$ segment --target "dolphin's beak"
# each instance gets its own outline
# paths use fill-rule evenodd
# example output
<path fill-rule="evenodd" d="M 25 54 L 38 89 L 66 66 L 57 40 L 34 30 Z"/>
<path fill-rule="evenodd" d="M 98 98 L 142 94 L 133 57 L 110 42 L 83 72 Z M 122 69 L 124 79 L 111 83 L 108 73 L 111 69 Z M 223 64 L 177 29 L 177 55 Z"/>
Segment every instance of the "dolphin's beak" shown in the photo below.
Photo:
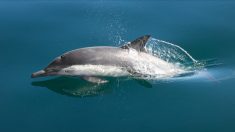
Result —
<path fill-rule="evenodd" d="M 32 78 L 40 77 L 45 76 L 47 75 L 45 71 L 43 70 L 39 70 L 41 71 L 38 71 L 32 74 L 31 77 Z"/>

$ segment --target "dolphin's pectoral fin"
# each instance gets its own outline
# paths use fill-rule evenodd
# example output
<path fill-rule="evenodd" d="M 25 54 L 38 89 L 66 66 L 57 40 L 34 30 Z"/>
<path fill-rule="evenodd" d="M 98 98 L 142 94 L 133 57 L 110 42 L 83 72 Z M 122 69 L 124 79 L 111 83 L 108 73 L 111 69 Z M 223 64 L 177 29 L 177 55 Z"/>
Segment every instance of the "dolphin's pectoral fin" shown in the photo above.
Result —
<path fill-rule="evenodd" d="M 107 80 L 96 77 L 90 76 L 84 76 L 81 78 L 89 82 L 94 83 L 100 83 L 98 84 L 102 83 L 106 83 L 109 81 Z"/>
<path fill-rule="evenodd" d="M 141 37 L 140 37 L 133 41 L 120 47 L 120 48 L 127 49 L 132 48 L 140 52 L 146 52 L 145 47 L 146 43 L 150 37 L 150 35 L 146 35 Z"/>
<path fill-rule="evenodd" d="M 144 86 L 146 88 L 152 88 L 153 87 L 151 83 L 147 80 L 142 79 L 134 78 L 135 81 L 142 86 Z"/>

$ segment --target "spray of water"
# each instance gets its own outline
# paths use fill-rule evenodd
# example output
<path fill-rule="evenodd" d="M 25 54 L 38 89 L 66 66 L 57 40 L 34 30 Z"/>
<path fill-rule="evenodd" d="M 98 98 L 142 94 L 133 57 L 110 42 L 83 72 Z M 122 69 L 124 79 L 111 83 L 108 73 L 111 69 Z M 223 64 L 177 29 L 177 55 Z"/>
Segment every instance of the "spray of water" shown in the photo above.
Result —
<path fill-rule="evenodd" d="M 145 47 L 146 51 L 153 56 L 154 56 L 154 60 L 153 58 L 149 58 L 144 60 L 138 59 L 136 63 L 135 70 L 141 73 L 141 78 L 154 79 L 165 79 L 175 77 L 191 75 L 191 74 L 196 72 L 198 69 L 202 69 L 204 65 L 200 62 L 196 60 L 185 50 L 179 46 L 174 44 L 157 39 L 153 38 L 150 38 L 147 43 Z M 131 56 L 135 57 L 134 55 Z"/>
<path fill-rule="evenodd" d="M 193 58 L 188 52 L 179 46 L 165 41 L 153 38 L 150 38 L 145 47 L 148 53 L 149 53 L 169 63 L 175 64 L 185 68 L 190 69 L 194 68 L 195 64 L 199 62 Z"/>

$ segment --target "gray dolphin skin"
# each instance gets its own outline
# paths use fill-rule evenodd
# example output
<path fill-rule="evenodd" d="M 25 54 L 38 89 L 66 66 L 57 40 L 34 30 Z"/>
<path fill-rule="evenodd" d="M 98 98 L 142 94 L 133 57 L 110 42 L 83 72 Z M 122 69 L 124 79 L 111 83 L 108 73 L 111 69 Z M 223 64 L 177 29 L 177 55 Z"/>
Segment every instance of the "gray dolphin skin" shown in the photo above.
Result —
<path fill-rule="evenodd" d="M 130 75 L 134 72 L 136 72 L 133 67 L 134 67 L 136 60 L 133 56 L 129 55 L 130 49 L 134 50 L 140 53 L 140 57 L 154 57 L 145 52 L 145 45 L 151 35 L 146 35 L 141 37 L 140 37 L 133 41 L 123 45 L 123 46 L 119 47 L 105 46 L 89 47 L 77 49 L 67 52 L 56 58 L 44 69 L 34 73 L 31 76 L 32 78 L 48 76 L 78 76 L 90 82 L 98 83 L 107 82 L 99 77 L 109 76 L 113 77 L 126 76 Z"/>

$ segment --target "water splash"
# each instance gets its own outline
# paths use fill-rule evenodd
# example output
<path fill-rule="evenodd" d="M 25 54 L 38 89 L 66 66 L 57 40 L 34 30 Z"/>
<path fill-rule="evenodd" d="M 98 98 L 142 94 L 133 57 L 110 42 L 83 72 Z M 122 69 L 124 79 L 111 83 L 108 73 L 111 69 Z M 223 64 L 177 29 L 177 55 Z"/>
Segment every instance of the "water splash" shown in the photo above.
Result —
<path fill-rule="evenodd" d="M 165 67 L 162 69 L 168 71 L 169 69 L 173 70 L 167 74 L 155 74 L 158 72 L 153 72 L 154 70 L 149 71 L 154 74 L 156 75 L 152 76 L 147 76 L 147 79 L 168 80 L 193 77 L 191 76 L 193 75 L 197 76 L 202 74 L 200 73 L 207 73 L 207 77 L 209 74 L 207 68 L 212 67 L 214 67 L 223 64 L 218 62 L 217 63 L 217 59 L 197 60 L 192 57 L 188 52 L 181 47 L 175 44 L 170 43 L 165 41 L 153 38 L 150 38 L 147 43 L 145 47 L 146 51 L 150 54 L 168 63 L 169 64 L 161 67 Z M 158 66 L 153 66 L 152 68 L 156 70 L 160 70 Z M 169 68 L 167 69 L 163 69 L 168 66 Z M 143 71 L 146 72 L 146 70 Z"/>
<path fill-rule="evenodd" d="M 155 59 L 149 58 L 144 60 L 138 59 L 135 66 L 135 70 L 139 73 L 140 77 L 140 78 L 149 79 L 169 79 L 167 78 L 186 76 L 193 75 L 195 72 L 203 69 L 206 63 L 206 61 L 199 61 L 195 59 L 185 50 L 179 46 L 165 41 L 153 38 L 150 38 L 147 43 L 145 47 L 146 51 L 150 54 L 154 56 L 159 59 L 156 61 Z M 132 54 L 134 60 L 134 53 L 133 55 Z"/>
<path fill-rule="evenodd" d="M 169 63 L 176 64 L 174 65 L 178 65 L 181 67 L 187 68 L 189 69 L 193 68 L 198 61 L 193 58 L 188 52 L 179 46 L 165 41 L 153 38 L 150 38 L 145 47 L 148 53 L 149 53 Z"/>

